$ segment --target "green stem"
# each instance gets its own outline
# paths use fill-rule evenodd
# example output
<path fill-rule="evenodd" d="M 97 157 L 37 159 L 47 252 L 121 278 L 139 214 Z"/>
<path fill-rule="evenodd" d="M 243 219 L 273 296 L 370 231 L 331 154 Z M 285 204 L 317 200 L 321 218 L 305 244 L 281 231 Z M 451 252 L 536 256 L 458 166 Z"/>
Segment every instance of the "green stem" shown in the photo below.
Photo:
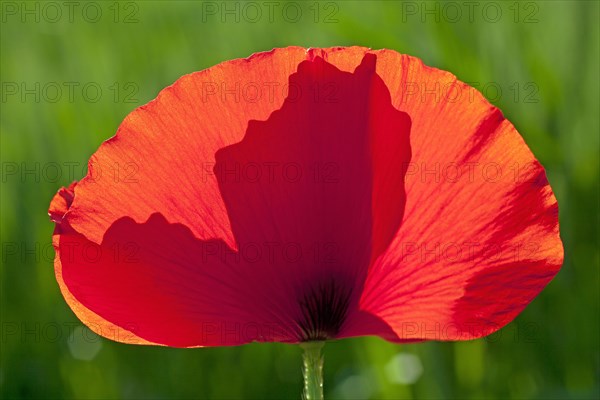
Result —
<path fill-rule="evenodd" d="M 303 398 L 306 400 L 323 400 L 323 358 L 321 354 L 321 350 L 324 345 L 324 341 L 311 341 L 299 344 L 304 349 L 303 358 L 303 366 L 304 388 Z"/>

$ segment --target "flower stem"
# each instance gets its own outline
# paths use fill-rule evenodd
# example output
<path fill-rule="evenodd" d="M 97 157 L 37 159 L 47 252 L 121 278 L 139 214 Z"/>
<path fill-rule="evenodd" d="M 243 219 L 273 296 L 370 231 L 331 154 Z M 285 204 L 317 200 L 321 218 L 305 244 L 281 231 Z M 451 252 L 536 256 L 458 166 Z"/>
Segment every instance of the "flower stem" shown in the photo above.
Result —
<path fill-rule="evenodd" d="M 321 350 L 324 345 L 324 341 L 310 341 L 299 344 L 304 349 L 303 358 L 303 368 L 304 386 L 303 399 L 308 400 L 323 400 L 323 358 L 321 354 Z"/>

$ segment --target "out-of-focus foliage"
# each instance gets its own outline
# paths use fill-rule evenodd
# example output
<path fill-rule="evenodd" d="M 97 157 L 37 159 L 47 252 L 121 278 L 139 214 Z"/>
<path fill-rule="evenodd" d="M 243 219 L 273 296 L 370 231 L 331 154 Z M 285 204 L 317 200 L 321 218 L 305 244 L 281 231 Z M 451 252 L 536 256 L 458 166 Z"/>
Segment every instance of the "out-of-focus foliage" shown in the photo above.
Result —
<path fill-rule="evenodd" d="M 0 391 L 1 398 L 297 398 L 301 392 L 300 351 L 297 345 L 257 344 L 231 348 L 179 349 L 125 345 L 98 338 L 82 327 L 63 299 L 53 274 L 51 239 L 53 227 L 46 215 L 49 201 L 58 188 L 82 177 L 87 160 L 103 140 L 113 135 L 122 119 L 134 108 L 149 101 L 181 75 L 259 51 L 291 45 L 314 47 L 353 45 L 392 49 L 422 58 L 426 64 L 445 69 L 479 88 L 515 125 L 544 166 L 559 202 L 561 233 L 567 252 L 561 272 L 513 323 L 491 337 L 470 342 L 393 345 L 377 338 L 359 338 L 330 343 L 325 347 L 325 391 L 328 398 L 428 399 L 439 398 L 569 399 L 599 397 L 599 254 L 598 250 L 599 128 L 599 3 L 595 1 L 483 2 L 455 2 L 447 3 L 380 1 L 300 2 L 176 2 L 158 1 L 122 2 L 2 2 L 1 49 L 1 146 L 2 168 L 1 204 L 2 224 Z"/>

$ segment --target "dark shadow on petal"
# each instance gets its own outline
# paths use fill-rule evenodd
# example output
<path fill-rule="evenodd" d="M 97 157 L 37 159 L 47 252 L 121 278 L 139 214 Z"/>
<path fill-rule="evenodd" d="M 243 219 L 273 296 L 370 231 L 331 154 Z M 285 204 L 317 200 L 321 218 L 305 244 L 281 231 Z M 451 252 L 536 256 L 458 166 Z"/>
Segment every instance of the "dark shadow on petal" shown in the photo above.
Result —
<path fill-rule="evenodd" d="M 111 225 L 99 246 L 63 224 L 59 247 L 62 277 L 72 295 L 86 307 L 117 326 L 122 327 L 149 341 L 175 347 L 237 345 L 254 341 L 274 341 L 289 342 L 296 340 L 295 331 L 289 328 L 292 319 L 280 320 L 260 303 L 260 295 L 264 292 L 271 292 L 277 283 L 269 277 L 260 274 L 260 265 L 265 261 L 257 258 L 248 259 L 233 251 L 221 240 L 197 240 L 187 226 L 169 223 L 161 214 L 155 213 L 145 223 L 137 223 L 130 218 L 122 218 Z M 103 336 L 115 339 L 116 332 L 102 332 Z"/>
<path fill-rule="evenodd" d="M 405 206 L 404 175 L 411 156 L 410 145 L 410 117 L 393 107 L 388 89 L 376 72 L 376 56 L 368 53 L 353 73 L 341 71 L 318 56 L 303 62 L 289 80 L 290 93 L 280 110 L 273 112 L 267 121 L 250 121 L 243 141 L 217 151 L 214 170 L 229 216 L 238 247 L 243 248 L 253 243 L 270 243 L 277 247 L 293 249 L 301 257 L 293 264 L 285 255 L 264 267 L 289 290 L 281 295 L 296 297 L 298 306 L 291 310 L 299 324 L 299 336 L 307 341 L 311 336 L 305 327 L 314 325 L 314 337 L 335 336 L 339 331 L 347 310 L 338 310 L 330 315 L 307 316 L 307 311 L 301 304 L 313 304 L 315 309 L 328 310 L 317 306 L 323 302 L 311 295 L 334 282 L 337 293 L 326 293 L 321 297 L 335 300 L 351 309 L 356 309 L 369 264 L 386 249 L 400 226 Z"/>
<path fill-rule="evenodd" d="M 469 334 L 471 338 L 482 337 L 493 333 L 512 321 L 539 293 L 552 279 L 561 265 L 550 265 L 547 260 L 522 259 L 500 264 L 477 273 L 467 283 L 464 294 L 453 307 L 454 313 L 454 322 L 459 331 Z"/>

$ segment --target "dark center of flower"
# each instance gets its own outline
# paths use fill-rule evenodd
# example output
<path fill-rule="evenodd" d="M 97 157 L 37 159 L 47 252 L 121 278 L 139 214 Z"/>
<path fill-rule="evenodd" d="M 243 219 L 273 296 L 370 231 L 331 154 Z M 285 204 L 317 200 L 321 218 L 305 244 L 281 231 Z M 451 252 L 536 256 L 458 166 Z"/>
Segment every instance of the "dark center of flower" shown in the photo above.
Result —
<path fill-rule="evenodd" d="M 352 289 L 332 279 L 331 279 L 314 286 L 306 292 L 300 302 L 302 312 L 302 316 L 299 322 L 300 330 L 300 341 L 317 341 L 324 340 L 336 337 L 346 317 L 350 300 Z"/>

